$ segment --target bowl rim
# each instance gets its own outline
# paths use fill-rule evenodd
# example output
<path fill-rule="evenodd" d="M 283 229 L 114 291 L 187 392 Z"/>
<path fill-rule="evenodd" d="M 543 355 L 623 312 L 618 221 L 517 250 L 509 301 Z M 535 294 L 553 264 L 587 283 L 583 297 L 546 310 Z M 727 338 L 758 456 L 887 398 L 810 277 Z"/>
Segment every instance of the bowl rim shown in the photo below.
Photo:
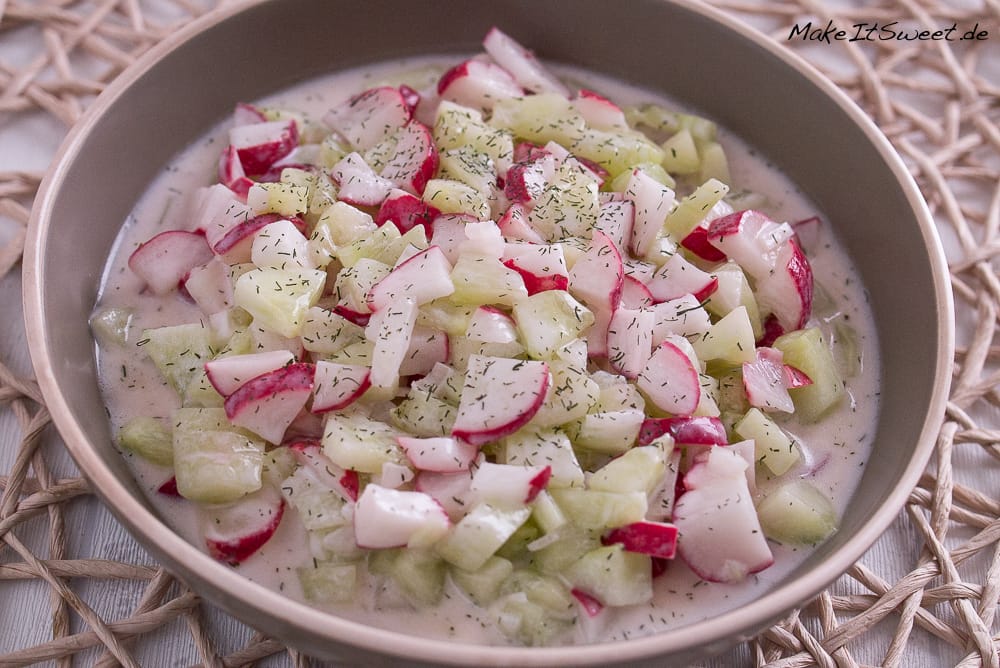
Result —
<path fill-rule="evenodd" d="M 899 482 L 884 504 L 894 511 L 874 514 L 842 546 L 805 576 L 774 587 L 750 603 L 711 618 L 711 624 L 699 622 L 643 637 L 578 646 L 529 648 L 485 645 L 447 640 L 432 640 L 379 628 L 323 612 L 250 581 L 187 542 L 127 490 L 91 447 L 60 389 L 47 343 L 41 272 L 50 217 L 68 168 L 104 112 L 158 60 L 186 43 L 196 35 L 244 11 L 276 0 L 249 0 L 209 12 L 162 40 L 125 69 L 90 106 L 62 142 L 38 191 L 30 217 L 22 267 L 24 312 L 28 345 L 36 377 L 54 423 L 72 457 L 112 513 L 182 581 L 210 584 L 204 597 L 252 624 L 252 616 L 278 619 L 315 638 L 340 643 L 379 654 L 446 664 L 598 665 L 642 659 L 719 642 L 724 639 L 745 637 L 813 598 L 848 569 L 884 533 L 906 501 L 930 458 L 943 420 L 951 382 L 951 364 L 954 352 L 954 306 L 945 254 L 926 203 L 903 160 L 868 115 L 837 86 L 805 60 L 747 24 L 695 0 L 664 0 L 724 26 L 804 76 L 859 127 L 890 169 L 918 223 L 930 261 L 940 334 L 934 371 L 936 382 L 912 457 Z"/>

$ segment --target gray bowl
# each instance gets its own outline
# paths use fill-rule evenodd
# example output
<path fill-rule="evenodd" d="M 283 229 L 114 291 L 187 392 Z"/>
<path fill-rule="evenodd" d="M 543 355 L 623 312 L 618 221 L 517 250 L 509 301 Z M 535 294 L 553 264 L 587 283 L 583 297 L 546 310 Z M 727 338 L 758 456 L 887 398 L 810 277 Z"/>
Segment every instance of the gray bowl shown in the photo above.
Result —
<path fill-rule="evenodd" d="M 742 25 L 693 2 L 636 1 L 612 6 L 604 0 L 455 2 L 272 0 L 216 15 L 174 35 L 125 72 L 90 108 L 63 146 L 37 198 L 23 267 L 28 335 L 35 370 L 53 419 L 78 465 L 113 512 L 153 554 L 194 589 L 238 617 L 308 653 L 362 662 L 495 665 L 605 665 L 669 659 L 680 662 L 717 652 L 760 631 L 790 609 L 812 598 L 856 561 L 896 517 L 928 460 L 945 407 L 953 348 L 952 308 L 947 269 L 929 214 L 906 169 L 877 128 L 841 92 L 806 65 Z M 251 100 L 316 75 L 383 59 L 430 53 L 475 51 L 482 35 L 496 23 L 552 61 L 571 63 L 668 93 L 710 116 L 761 149 L 794 179 L 834 224 L 868 287 L 882 349 L 881 409 L 874 450 L 839 532 L 775 589 L 739 609 L 680 629 L 624 642 L 564 648 L 497 648 L 430 640 L 363 626 L 313 610 L 249 582 L 183 540 L 151 509 L 114 446 L 96 382 L 93 341 L 87 324 L 106 258 L 122 221 L 153 177 L 175 153 L 229 113 L 235 100 Z"/>

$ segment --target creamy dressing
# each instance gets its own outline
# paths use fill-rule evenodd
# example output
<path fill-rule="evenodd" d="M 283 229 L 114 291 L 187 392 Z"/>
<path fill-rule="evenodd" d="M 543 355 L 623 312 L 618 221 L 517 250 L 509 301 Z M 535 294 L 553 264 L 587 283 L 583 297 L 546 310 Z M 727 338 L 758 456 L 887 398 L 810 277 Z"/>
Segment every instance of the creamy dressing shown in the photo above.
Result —
<path fill-rule="evenodd" d="M 848 397 L 834 414 L 817 425 L 782 424 L 804 447 L 806 476 L 832 499 L 841 514 L 857 483 L 870 448 L 876 416 L 879 368 L 873 322 L 864 291 L 849 261 L 829 231 L 837 221 L 823 221 L 817 242 L 807 248 L 818 286 L 814 320 L 829 338 L 837 321 L 851 326 L 857 334 L 856 372 L 847 379 Z M 99 305 L 134 308 L 130 344 L 144 328 L 196 321 L 203 317 L 198 307 L 176 295 L 157 297 L 143 291 L 143 283 L 127 269 L 126 261 L 136 246 L 164 229 L 190 228 L 188 203 L 197 188 L 215 182 L 218 155 L 226 143 L 226 128 L 223 124 L 180 155 L 158 176 L 127 221 L 108 264 Z M 582 614 L 569 642 L 592 642 L 644 635 L 711 617 L 761 597 L 807 557 L 811 549 L 793 549 L 772 543 L 776 564 L 738 585 L 705 584 L 677 558 L 655 582 L 655 599 L 651 604 L 625 609 L 608 608 L 595 619 Z M 486 643 L 507 643 L 486 610 L 474 606 L 449 581 L 441 606 L 415 611 L 394 592 L 361 587 L 359 600 L 350 605 L 328 606 L 331 611 L 373 626 L 406 630 L 411 634 Z M 101 382 L 111 422 L 116 429 L 134 416 L 168 417 L 180 402 L 139 347 L 102 347 L 99 351 Z M 407 82 L 416 87 L 432 79 L 434 61 L 419 60 L 374 67 L 365 72 L 339 74 L 307 83 L 263 101 L 261 105 L 295 109 L 317 118 L 337 102 L 358 91 L 385 81 L 400 83 L 400 72 L 408 72 Z M 762 208 L 777 221 L 797 221 L 818 213 L 791 181 L 765 162 L 757 153 L 722 132 L 735 188 L 767 195 Z M 304 529 L 289 506 L 277 533 L 258 553 L 236 568 L 246 577 L 297 599 L 303 598 L 295 569 L 312 561 Z M 177 532 L 196 545 L 203 544 L 193 504 L 155 492 L 171 473 L 125 452 L 155 508 Z M 562 69 L 558 72 L 587 82 L 589 87 L 622 104 L 650 101 L 678 108 L 659 96 L 579 71 Z"/>

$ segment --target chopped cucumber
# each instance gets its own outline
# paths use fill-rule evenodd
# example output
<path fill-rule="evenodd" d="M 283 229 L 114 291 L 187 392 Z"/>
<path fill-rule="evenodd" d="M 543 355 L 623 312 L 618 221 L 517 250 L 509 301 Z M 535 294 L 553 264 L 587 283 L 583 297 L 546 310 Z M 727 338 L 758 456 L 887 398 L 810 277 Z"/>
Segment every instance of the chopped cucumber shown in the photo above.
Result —
<path fill-rule="evenodd" d="M 172 466 L 174 461 L 172 429 L 161 420 L 151 417 L 138 417 L 132 419 L 125 424 L 118 433 L 118 442 L 124 448 L 138 454 L 149 461 L 162 466 Z"/>
<path fill-rule="evenodd" d="M 765 535 L 772 539 L 786 544 L 799 545 L 817 544 L 830 536 L 837 528 L 836 512 L 829 498 L 822 493 L 811 483 L 805 480 L 795 480 L 780 485 L 757 504 L 757 510 Z"/>

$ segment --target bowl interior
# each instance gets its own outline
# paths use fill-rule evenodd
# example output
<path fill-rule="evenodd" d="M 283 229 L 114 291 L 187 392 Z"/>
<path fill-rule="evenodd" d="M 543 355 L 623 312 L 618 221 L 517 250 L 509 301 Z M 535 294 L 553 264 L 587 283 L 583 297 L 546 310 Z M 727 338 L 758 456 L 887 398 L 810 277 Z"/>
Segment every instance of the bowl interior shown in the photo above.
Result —
<path fill-rule="evenodd" d="M 827 83 L 819 82 L 760 39 L 693 5 L 646 0 L 615 8 L 602 0 L 454 2 L 287 0 L 258 3 L 221 21 L 203 23 L 201 32 L 177 34 L 112 87 L 68 140 L 35 206 L 30 250 L 25 260 L 26 310 L 33 359 L 56 422 L 75 458 L 123 522 L 161 559 L 215 601 L 312 652 L 330 654 L 349 638 L 375 649 L 387 632 L 372 634 L 332 621 L 315 622 L 294 604 L 255 588 L 178 539 L 152 514 L 113 444 L 95 379 L 93 344 L 87 325 L 104 264 L 120 226 L 141 192 L 174 154 L 228 114 L 236 101 L 251 100 L 319 74 L 390 58 L 430 53 L 474 51 L 490 25 L 499 25 L 548 59 L 577 65 L 670 94 L 716 120 L 757 147 L 791 176 L 833 223 L 868 288 L 882 345 L 883 373 L 880 416 L 873 454 L 839 532 L 803 565 L 790 582 L 740 612 L 694 628 L 629 643 L 629 649 L 494 650 L 455 647 L 450 658 L 439 654 L 442 644 L 405 638 L 394 651 L 427 661 L 613 663 L 653 652 L 714 650 L 758 628 L 821 589 L 860 556 L 897 513 L 929 455 L 947 387 L 952 334 L 945 269 L 930 220 L 902 166 L 867 120 Z"/>

